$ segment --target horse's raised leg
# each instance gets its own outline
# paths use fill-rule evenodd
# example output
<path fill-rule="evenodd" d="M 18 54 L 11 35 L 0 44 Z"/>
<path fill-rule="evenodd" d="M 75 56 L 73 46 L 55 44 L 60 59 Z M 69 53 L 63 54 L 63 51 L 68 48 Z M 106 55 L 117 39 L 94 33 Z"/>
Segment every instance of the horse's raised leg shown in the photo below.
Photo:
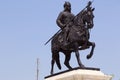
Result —
<path fill-rule="evenodd" d="M 94 50 L 95 46 L 95 43 L 93 42 L 88 42 L 88 45 L 92 46 L 92 48 L 90 52 L 91 53 L 87 55 L 87 59 L 90 59 L 93 55 Z"/>
<path fill-rule="evenodd" d="M 69 63 L 71 56 L 71 52 L 67 52 L 63 54 L 65 54 L 65 62 L 64 63 L 68 69 L 72 69 L 72 68 Z"/>
<path fill-rule="evenodd" d="M 78 65 L 82 68 L 86 67 L 82 64 L 82 63 L 80 59 L 79 51 L 77 50 L 76 49 L 75 54 L 77 59 Z"/>
<path fill-rule="evenodd" d="M 61 69 L 61 66 L 59 58 L 59 52 L 58 52 L 54 50 L 53 52 L 52 50 L 52 54 L 51 67 L 51 74 L 53 74 L 54 66 L 55 61 L 59 69 Z"/>

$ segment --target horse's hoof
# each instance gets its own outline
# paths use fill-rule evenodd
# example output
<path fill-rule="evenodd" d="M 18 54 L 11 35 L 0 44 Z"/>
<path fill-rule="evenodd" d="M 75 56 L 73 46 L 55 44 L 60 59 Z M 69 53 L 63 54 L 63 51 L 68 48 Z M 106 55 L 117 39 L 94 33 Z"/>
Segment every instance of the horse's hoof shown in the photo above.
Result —
<path fill-rule="evenodd" d="M 80 65 L 82 66 L 80 67 L 84 69 L 86 67 L 84 65 Z"/>
<path fill-rule="evenodd" d="M 84 69 L 86 67 L 82 64 L 81 63 L 80 68 Z"/>
<path fill-rule="evenodd" d="M 53 72 L 49 73 L 52 75 L 53 75 Z"/>
<path fill-rule="evenodd" d="M 90 59 L 91 58 L 90 55 L 86 55 L 88 56 L 85 58 Z"/>
<path fill-rule="evenodd" d="M 72 70 L 74 68 L 70 67 L 69 70 Z"/>

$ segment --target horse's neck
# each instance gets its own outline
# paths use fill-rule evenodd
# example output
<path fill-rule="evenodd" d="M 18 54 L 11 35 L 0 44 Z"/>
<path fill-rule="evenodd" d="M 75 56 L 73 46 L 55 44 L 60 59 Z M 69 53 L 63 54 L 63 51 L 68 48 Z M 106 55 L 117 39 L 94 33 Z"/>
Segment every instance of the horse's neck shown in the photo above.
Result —
<path fill-rule="evenodd" d="M 80 25 L 78 26 L 82 25 L 81 26 L 84 24 L 83 19 L 83 14 L 82 13 L 84 12 L 80 12 L 75 16 L 74 21 L 74 25 L 78 25 L 76 26 Z"/>
<path fill-rule="evenodd" d="M 74 21 L 74 26 L 71 27 L 77 32 L 82 32 L 80 31 L 85 30 L 84 15 L 83 12 L 80 12 L 75 16 Z"/>

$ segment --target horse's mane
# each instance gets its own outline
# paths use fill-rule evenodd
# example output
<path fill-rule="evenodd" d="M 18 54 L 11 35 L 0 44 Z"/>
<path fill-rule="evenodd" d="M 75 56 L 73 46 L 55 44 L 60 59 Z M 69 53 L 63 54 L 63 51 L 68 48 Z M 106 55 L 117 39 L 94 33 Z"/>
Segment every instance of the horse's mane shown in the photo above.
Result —
<path fill-rule="evenodd" d="M 82 10 L 75 16 L 73 22 L 74 20 L 74 25 L 81 25 L 82 22 L 83 24 L 82 19 L 82 18 L 85 12 L 85 9 Z"/>

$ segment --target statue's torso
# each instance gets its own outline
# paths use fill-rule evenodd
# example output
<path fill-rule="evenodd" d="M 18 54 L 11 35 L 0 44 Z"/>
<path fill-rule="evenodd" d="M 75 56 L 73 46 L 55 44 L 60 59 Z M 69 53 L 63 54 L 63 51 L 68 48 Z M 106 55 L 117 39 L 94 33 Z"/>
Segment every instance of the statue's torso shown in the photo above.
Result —
<path fill-rule="evenodd" d="M 71 13 L 67 12 L 61 12 L 61 14 L 62 14 L 60 19 L 62 23 L 62 24 L 66 24 L 70 22 L 74 17 L 75 16 Z"/>

